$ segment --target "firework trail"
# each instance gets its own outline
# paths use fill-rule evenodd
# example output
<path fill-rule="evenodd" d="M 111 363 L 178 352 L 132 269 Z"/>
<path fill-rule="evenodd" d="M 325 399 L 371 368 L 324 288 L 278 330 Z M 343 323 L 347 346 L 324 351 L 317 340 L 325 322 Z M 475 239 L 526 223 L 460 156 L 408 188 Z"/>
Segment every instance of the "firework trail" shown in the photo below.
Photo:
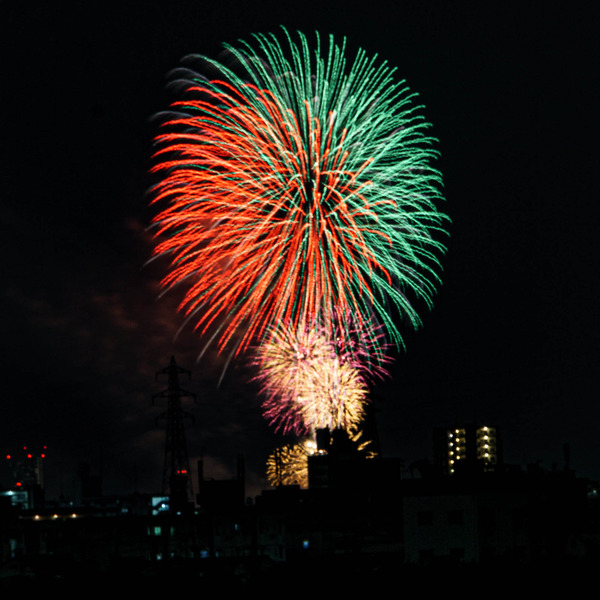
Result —
<path fill-rule="evenodd" d="M 221 351 L 232 345 L 235 354 L 266 339 L 282 324 L 301 332 L 316 320 L 325 328 L 329 340 L 336 338 L 334 314 L 351 314 L 362 320 L 380 324 L 395 346 L 403 346 L 397 323 L 401 318 L 418 327 L 417 303 L 430 306 L 437 286 L 447 218 L 436 208 L 443 199 L 441 174 L 433 165 L 437 157 L 436 140 L 428 135 L 429 126 L 405 83 L 394 79 L 394 69 L 359 50 L 353 61 L 346 60 L 346 41 L 339 45 L 330 37 L 327 45 L 316 34 L 314 52 L 303 34 L 293 37 L 284 29 L 281 42 L 273 35 L 255 35 L 252 42 L 227 47 L 232 67 L 204 57 L 195 57 L 212 79 L 186 69 L 177 74 L 185 96 L 173 104 L 156 139 L 154 172 L 158 178 L 153 200 L 160 209 L 155 219 L 157 242 L 154 254 L 169 256 L 172 268 L 162 283 L 167 289 L 185 283 L 186 293 L 181 308 L 203 335 Z"/>
<path fill-rule="evenodd" d="M 330 342 L 333 346 L 336 354 L 344 363 L 349 363 L 360 372 L 367 383 L 388 376 L 387 365 L 392 361 L 389 355 L 390 345 L 387 341 L 382 327 L 361 315 L 355 315 L 349 312 L 342 313 L 333 308 L 328 326 L 313 321 L 313 329 L 322 331 L 324 336 L 330 336 Z"/>

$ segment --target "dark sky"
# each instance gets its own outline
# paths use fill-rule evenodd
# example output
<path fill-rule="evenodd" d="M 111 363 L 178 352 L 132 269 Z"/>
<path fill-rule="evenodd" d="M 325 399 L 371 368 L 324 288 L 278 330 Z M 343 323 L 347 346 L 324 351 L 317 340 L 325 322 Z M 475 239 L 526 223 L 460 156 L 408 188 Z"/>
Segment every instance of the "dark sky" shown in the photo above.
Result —
<path fill-rule="evenodd" d="M 420 95 L 440 143 L 448 211 L 453 221 L 442 287 L 433 312 L 423 315 L 424 329 L 406 334 L 407 350 L 396 359 L 390 378 L 374 392 L 384 454 L 404 458 L 406 465 L 430 455 L 431 428 L 468 420 L 498 425 L 503 435 L 507 462 L 564 465 L 563 444 L 570 444 L 571 465 L 580 475 L 600 479 L 599 405 L 596 378 L 599 354 L 598 293 L 598 21 L 574 2 L 553 8 L 535 3 L 368 2 L 353 10 L 349 2 L 284 3 L 223 0 L 216 2 L 45 3 L 39 6 L 3 3 L 0 38 L 2 44 L 1 283 L 3 357 L 0 449 L 3 453 L 23 444 L 47 444 L 46 481 L 50 494 L 72 492 L 77 465 L 86 460 L 104 479 L 105 492 L 156 491 L 161 485 L 164 432 L 154 424 L 165 405 L 152 406 L 151 396 L 166 386 L 154 381 L 155 372 L 168 364 L 171 354 L 194 375 L 184 385 L 198 395 L 198 405 L 185 408 L 195 416 L 195 426 L 187 431 L 191 460 L 204 455 L 208 476 L 230 477 L 239 452 L 246 457 L 252 495 L 264 485 L 264 460 L 280 440 L 260 416 L 260 403 L 242 365 L 232 364 L 219 388 L 222 359 L 212 355 L 195 364 L 203 342 L 188 328 L 175 340 L 181 322 L 175 294 L 158 299 L 165 263 L 143 267 L 151 253 L 148 196 L 151 145 L 156 129 L 151 117 L 174 99 L 165 88 L 168 72 L 189 52 L 218 56 L 220 44 L 279 27 L 347 36 L 350 45 L 387 59 Z"/>

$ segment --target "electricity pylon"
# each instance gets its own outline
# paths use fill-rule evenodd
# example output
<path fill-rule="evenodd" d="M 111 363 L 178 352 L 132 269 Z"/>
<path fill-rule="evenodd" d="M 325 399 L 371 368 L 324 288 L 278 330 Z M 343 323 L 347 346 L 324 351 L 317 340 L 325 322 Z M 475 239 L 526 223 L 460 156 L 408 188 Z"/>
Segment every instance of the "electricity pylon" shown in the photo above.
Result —
<path fill-rule="evenodd" d="M 170 496 L 170 506 L 172 511 L 180 511 L 192 504 L 194 498 L 183 422 L 185 418 L 194 421 L 193 416 L 182 410 L 181 399 L 185 397 L 191 397 L 196 402 L 196 395 L 183 389 L 179 386 L 179 375 L 184 374 L 191 376 L 190 371 L 178 366 L 172 356 L 169 366 L 155 373 L 157 381 L 160 375 L 168 375 L 168 386 L 165 390 L 153 395 L 153 404 L 157 398 L 167 398 L 167 410 L 157 417 L 157 421 L 162 420 L 166 421 L 166 429 L 165 452 L 163 476 L 163 494 Z"/>

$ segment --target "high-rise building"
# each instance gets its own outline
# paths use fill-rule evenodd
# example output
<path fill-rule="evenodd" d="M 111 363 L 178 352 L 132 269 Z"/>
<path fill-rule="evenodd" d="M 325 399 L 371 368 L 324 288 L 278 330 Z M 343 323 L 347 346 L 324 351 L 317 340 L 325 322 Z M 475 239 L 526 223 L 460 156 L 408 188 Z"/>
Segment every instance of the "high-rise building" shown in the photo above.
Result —
<path fill-rule="evenodd" d="M 12 492 L 22 492 L 26 501 L 27 507 L 32 508 L 40 505 L 43 501 L 43 462 L 46 457 L 46 445 L 39 448 L 35 448 L 24 446 L 22 448 L 10 453 L 5 456 L 6 462 L 8 469 L 8 480 L 6 483 Z M 21 504 L 20 495 L 13 497 L 13 502 L 18 497 Z"/>
<path fill-rule="evenodd" d="M 446 474 L 451 475 L 468 469 L 488 471 L 494 470 L 498 464 L 502 464 L 502 455 L 499 434 L 495 427 L 482 425 L 468 424 L 434 430 L 434 461 Z"/>

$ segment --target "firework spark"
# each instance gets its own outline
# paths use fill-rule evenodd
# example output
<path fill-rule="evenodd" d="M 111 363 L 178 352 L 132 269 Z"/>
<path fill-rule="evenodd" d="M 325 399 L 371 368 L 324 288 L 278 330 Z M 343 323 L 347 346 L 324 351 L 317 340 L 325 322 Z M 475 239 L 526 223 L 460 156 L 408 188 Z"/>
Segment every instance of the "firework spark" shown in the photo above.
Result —
<path fill-rule="evenodd" d="M 180 73 L 185 96 L 173 106 L 157 139 L 154 172 L 159 178 L 153 201 L 163 207 L 155 219 L 157 242 L 155 255 L 169 255 L 172 267 L 162 284 L 167 288 L 186 283 L 187 291 L 181 307 L 203 335 L 215 340 L 220 351 L 232 343 L 236 353 L 264 340 L 281 322 L 300 332 L 315 318 L 334 339 L 335 312 L 379 323 L 397 347 L 403 346 L 396 316 L 418 326 L 417 301 L 430 306 L 439 280 L 439 259 L 445 250 L 442 241 L 448 219 L 436 207 L 443 199 L 441 174 L 433 165 L 437 157 L 436 140 L 431 137 L 415 96 L 402 81 L 396 81 L 393 68 L 359 50 L 354 61 L 346 61 L 346 42 L 337 45 L 331 36 L 325 46 L 316 34 L 313 52 L 305 35 L 299 34 L 296 42 L 285 29 L 282 43 L 273 35 L 255 35 L 252 42 L 226 47 L 235 64 L 231 67 L 200 56 L 203 71 L 217 73 L 212 80 L 190 71 Z"/>

